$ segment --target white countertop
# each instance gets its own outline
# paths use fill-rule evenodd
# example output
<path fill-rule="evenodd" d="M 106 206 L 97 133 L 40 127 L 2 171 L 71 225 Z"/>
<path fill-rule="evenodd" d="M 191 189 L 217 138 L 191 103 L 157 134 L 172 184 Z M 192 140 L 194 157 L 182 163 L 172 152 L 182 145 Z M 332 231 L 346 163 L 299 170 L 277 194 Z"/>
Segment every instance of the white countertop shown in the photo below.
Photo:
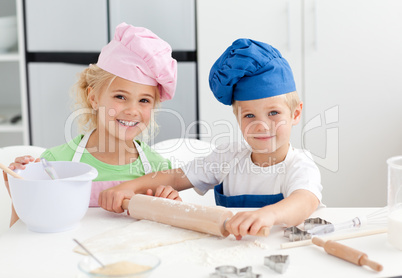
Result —
<path fill-rule="evenodd" d="M 225 265 L 233 265 L 239 268 L 247 266 L 252 266 L 254 272 L 266 277 L 381 277 L 402 276 L 402 252 L 394 248 L 387 243 L 387 234 L 381 234 L 345 240 L 339 242 L 366 253 L 370 259 L 380 263 L 384 266 L 384 271 L 377 273 L 366 267 L 360 267 L 327 254 L 322 248 L 313 245 L 288 249 L 281 249 L 280 244 L 289 241 L 283 235 L 283 227 L 274 226 L 268 238 L 253 237 L 249 236 L 237 242 L 232 235 L 227 238 L 209 237 L 151 249 L 146 251 L 159 256 L 163 262 L 150 277 L 207 277 L 214 272 L 216 266 Z M 76 244 L 71 239 L 75 238 L 81 241 L 106 231 L 125 226 L 135 221 L 126 215 L 110 213 L 99 208 L 90 208 L 77 229 L 61 233 L 35 233 L 28 230 L 23 222 L 19 221 L 10 229 L 0 236 L 0 277 L 83 277 L 76 266 L 83 256 L 72 251 Z M 334 223 L 351 219 L 359 215 L 367 214 L 377 208 L 324 208 L 315 212 L 312 217 L 318 216 Z M 289 255 L 290 264 L 284 274 L 277 273 L 263 264 L 265 255 Z"/>

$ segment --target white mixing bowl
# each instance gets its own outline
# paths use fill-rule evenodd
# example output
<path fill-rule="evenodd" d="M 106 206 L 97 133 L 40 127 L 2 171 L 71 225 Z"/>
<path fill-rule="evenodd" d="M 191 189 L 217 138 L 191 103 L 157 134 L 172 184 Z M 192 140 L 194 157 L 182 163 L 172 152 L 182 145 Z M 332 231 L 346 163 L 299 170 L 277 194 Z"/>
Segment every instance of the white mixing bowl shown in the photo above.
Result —
<path fill-rule="evenodd" d="M 40 232 L 61 232 L 75 228 L 88 210 L 92 180 L 96 178 L 98 174 L 97 170 L 88 164 L 78 162 L 64 161 L 52 161 L 51 164 L 61 179 L 51 180 L 44 170 L 42 163 L 31 163 L 26 166 L 26 169 L 15 171 L 25 179 L 18 179 L 8 175 L 11 195 L 15 209 L 18 215 L 31 231 Z"/>
<path fill-rule="evenodd" d="M 16 16 L 8 16 L 4 17 L 0 17 L 0 52 L 5 52 L 14 46 L 17 42 L 17 23 Z"/>

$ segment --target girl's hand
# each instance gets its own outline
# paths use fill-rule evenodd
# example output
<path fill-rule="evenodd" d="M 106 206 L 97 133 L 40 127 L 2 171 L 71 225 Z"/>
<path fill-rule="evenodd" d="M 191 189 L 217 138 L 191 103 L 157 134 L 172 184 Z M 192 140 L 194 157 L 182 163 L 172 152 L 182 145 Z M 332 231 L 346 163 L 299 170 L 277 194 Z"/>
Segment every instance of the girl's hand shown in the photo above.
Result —
<path fill-rule="evenodd" d="M 25 165 L 30 163 L 31 162 L 39 162 L 40 160 L 40 158 L 35 159 L 35 158 L 29 155 L 25 155 L 27 156 L 23 156 L 15 158 L 15 161 L 9 165 L 9 167 L 11 170 L 20 169 L 22 170 L 26 168 L 26 166 Z"/>
<path fill-rule="evenodd" d="M 179 195 L 178 191 L 174 190 L 171 186 L 158 186 L 156 190 L 155 189 L 155 194 L 152 193 L 154 192 L 150 189 L 147 190 L 146 194 L 150 196 L 152 196 L 170 199 L 180 201 L 182 201 L 181 197 Z"/>
<path fill-rule="evenodd" d="M 263 208 L 262 208 L 255 211 L 239 212 L 229 220 L 226 222 L 225 227 L 227 231 L 235 236 L 237 240 L 240 240 L 243 236 L 248 235 L 256 235 L 259 230 L 263 227 L 267 227 L 270 228 L 274 225 L 275 221 L 273 213 L 271 213 L 268 206 Z"/>
<path fill-rule="evenodd" d="M 108 211 L 119 213 L 125 212 L 122 207 L 123 200 L 127 199 L 131 199 L 135 194 L 132 188 L 128 182 L 124 182 L 124 183 L 108 189 L 101 192 L 99 196 L 98 201 L 99 206 Z M 158 186 L 154 195 L 152 190 L 148 189 L 146 193 L 148 195 L 176 200 L 181 201 L 181 199 L 177 191 L 170 186 Z"/>
<path fill-rule="evenodd" d="M 121 184 L 103 191 L 99 194 L 98 202 L 99 206 L 108 211 L 119 213 L 125 212 L 124 211 L 122 207 L 123 200 L 128 199 L 130 200 L 133 195 L 134 197 L 134 192 L 132 189 L 126 188 L 126 182 Z"/>

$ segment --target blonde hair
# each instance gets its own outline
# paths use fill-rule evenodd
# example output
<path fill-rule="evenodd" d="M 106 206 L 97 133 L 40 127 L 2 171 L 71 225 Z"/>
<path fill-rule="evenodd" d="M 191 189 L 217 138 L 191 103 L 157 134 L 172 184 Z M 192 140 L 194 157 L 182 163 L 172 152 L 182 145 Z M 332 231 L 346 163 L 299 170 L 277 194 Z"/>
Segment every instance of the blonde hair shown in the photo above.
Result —
<path fill-rule="evenodd" d="M 94 64 L 90 64 L 88 68 L 81 72 L 78 77 L 78 80 L 73 87 L 71 92 L 72 96 L 75 101 L 73 108 L 75 110 L 82 109 L 83 113 L 79 113 L 78 120 L 78 131 L 85 133 L 93 129 L 97 128 L 98 115 L 96 111 L 93 109 L 88 97 L 88 88 L 90 87 L 96 94 L 100 94 L 103 88 L 107 89 L 110 86 L 117 76 L 106 71 Z M 141 140 L 147 141 L 158 133 L 159 128 L 155 121 L 154 122 L 155 117 L 151 117 L 151 120 L 146 129 L 141 134 Z M 159 90 L 156 89 L 154 109 L 160 106 L 160 97 Z"/>
<path fill-rule="evenodd" d="M 295 110 L 300 103 L 301 102 L 299 97 L 297 91 L 294 91 L 292 92 L 276 96 L 284 98 L 286 104 L 289 108 L 293 117 L 293 114 Z M 232 103 L 233 112 L 236 116 L 237 115 L 238 109 L 238 103 L 235 99 Z"/>

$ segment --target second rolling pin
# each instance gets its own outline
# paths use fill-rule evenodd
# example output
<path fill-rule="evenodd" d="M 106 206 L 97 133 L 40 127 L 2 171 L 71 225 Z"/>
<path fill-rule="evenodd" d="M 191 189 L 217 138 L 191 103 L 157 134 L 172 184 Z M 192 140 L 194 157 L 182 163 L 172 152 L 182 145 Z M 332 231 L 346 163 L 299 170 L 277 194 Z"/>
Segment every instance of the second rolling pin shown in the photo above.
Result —
<path fill-rule="evenodd" d="M 233 216 L 232 212 L 226 208 L 219 206 L 214 207 L 210 206 L 205 206 L 150 196 L 140 194 L 136 194 L 129 200 L 123 200 L 123 209 L 128 210 L 131 217 L 138 219 L 145 219 L 173 226 L 201 232 L 224 237 L 228 236 L 230 234 L 225 230 L 224 223 Z M 257 235 L 260 236 L 268 236 L 270 230 L 267 228 L 261 228 Z"/>
<path fill-rule="evenodd" d="M 382 265 L 376 262 L 369 260 L 367 255 L 365 253 L 331 240 L 325 241 L 322 239 L 317 237 L 313 237 L 312 241 L 315 245 L 323 247 L 327 253 L 337 257 L 355 264 L 360 266 L 365 265 L 369 266 L 371 268 L 376 271 L 382 271 L 383 267 Z"/>

